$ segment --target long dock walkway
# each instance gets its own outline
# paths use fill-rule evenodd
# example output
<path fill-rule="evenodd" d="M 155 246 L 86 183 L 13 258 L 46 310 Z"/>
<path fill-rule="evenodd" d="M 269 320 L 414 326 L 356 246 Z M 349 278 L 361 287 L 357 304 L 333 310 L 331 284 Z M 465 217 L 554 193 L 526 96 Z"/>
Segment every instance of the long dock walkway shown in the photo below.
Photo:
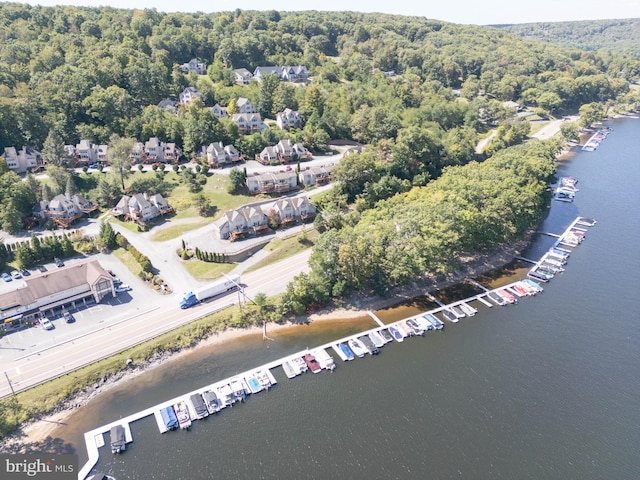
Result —
<path fill-rule="evenodd" d="M 265 364 L 184 394 L 94 429 L 85 433 L 84 437 L 89 459 L 78 473 L 79 480 L 84 480 L 99 460 L 100 453 L 99 449 L 105 447 L 104 435 L 115 425 L 122 425 L 125 430 L 126 443 L 133 442 L 131 423 L 149 416 L 154 416 L 161 434 L 167 430 L 161 417 L 160 410 L 173 405 L 183 400 L 188 405 L 190 396 L 194 394 L 201 394 L 207 391 L 216 391 L 237 381 L 253 375 L 258 371 L 264 372 L 272 384 L 277 383 L 270 370 L 276 368 L 293 359 L 300 359 L 312 351 L 324 350 L 331 349 L 345 362 L 349 360 L 337 344 L 394 326 L 399 327 L 406 319 L 386 324 L 379 319 L 373 311 L 367 311 L 368 315 L 376 322 L 377 326 L 371 329 L 348 336 L 338 340 L 334 340 L 314 348 L 306 349 L 272 361 Z M 486 299 L 496 300 L 492 295 L 497 296 L 502 289 L 512 292 L 516 296 L 524 296 L 522 287 L 526 281 L 519 281 L 491 290 L 470 279 L 466 280 L 484 291 L 480 294 L 453 302 L 449 305 L 445 305 L 430 294 L 426 295 L 439 306 L 429 311 L 408 318 L 425 317 L 428 313 L 434 316 L 443 310 L 477 301 L 490 308 L 494 305 Z M 558 247 L 569 234 L 576 231 L 576 225 L 585 226 L 595 226 L 595 220 L 579 217 L 570 224 L 562 235 L 551 234 L 558 238 L 553 246 L 535 265 L 530 272 L 542 265 L 547 258 L 555 252 L 561 252 L 568 255 L 572 250 L 563 249 Z M 582 236 L 586 230 L 579 229 Z M 402 338 L 393 337 L 399 342 Z"/>

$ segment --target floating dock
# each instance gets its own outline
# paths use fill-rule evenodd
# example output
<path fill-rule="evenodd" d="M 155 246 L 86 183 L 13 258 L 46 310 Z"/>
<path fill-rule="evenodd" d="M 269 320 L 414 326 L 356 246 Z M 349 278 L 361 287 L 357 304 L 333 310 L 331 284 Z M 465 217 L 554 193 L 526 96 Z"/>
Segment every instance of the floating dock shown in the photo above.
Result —
<path fill-rule="evenodd" d="M 209 391 L 215 392 L 222 404 L 221 409 L 232 404 L 238 400 L 230 385 L 236 384 L 238 380 L 254 376 L 262 387 L 256 393 L 268 389 L 278 382 L 270 370 L 280 366 L 293 359 L 300 359 L 306 354 L 322 349 L 328 358 L 333 359 L 326 350 L 330 348 L 345 362 L 350 360 L 340 348 L 338 344 L 375 332 L 379 332 L 394 326 L 405 336 L 414 336 L 413 332 L 405 334 L 401 332 L 408 328 L 404 323 L 408 319 L 424 316 L 431 316 L 441 324 L 433 329 L 442 329 L 442 322 L 435 314 L 464 304 L 472 309 L 478 311 L 469 305 L 472 301 L 477 301 L 490 308 L 494 305 L 486 299 L 488 298 L 500 305 L 508 305 L 506 299 L 499 303 L 495 298 L 502 298 L 497 291 L 503 289 L 517 297 L 524 297 L 523 291 L 527 291 L 532 295 L 542 290 L 540 286 L 527 279 L 493 289 L 489 289 L 468 278 L 468 282 L 482 289 L 483 293 L 445 305 L 430 294 L 426 295 L 439 306 L 435 309 L 386 325 L 372 311 L 366 312 L 378 325 L 377 327 L 327 343 L 311 349 L 306 349 L 192 391 L 84 433 L 84 437 L 89 459 L 78 473 L 79 480 L 84 480 L 99 460 L 99 449 L 105 446 L 104 434 L 110 431 L 113 426 L 120 425 L 124 426 L 126 443 L 133 442 L 130 423 L 154 415 L 160 434 L 168 431 L 160 412 L 164 408 L 172 406 L 179 402 L 185 402 L 193 421 L 199 417 L 193 408 L 189 408 L 191 396 Z M 535 265 L 529 272 L 528 277 L 549 258 L 556 258 L 555 251 L 569 254 L 573 251 L 561 248 L 557 245 L 577 246 L 584 239 L 585 229 L 576 227 L 592 227 L 597 221 L 578 216 L 561 235 L 545 233 L 558 239 L 551 248 Z M 230 391 L 233 399 L 229 404 L 218 394 L 222 391 Z M 250 391 L 249 386 L 242 380 L 242 388 L 247 395 Z M 390 334 L 398 342 L 403 341 Z M 565 239 L 570 239 L 567 244 Z"/>

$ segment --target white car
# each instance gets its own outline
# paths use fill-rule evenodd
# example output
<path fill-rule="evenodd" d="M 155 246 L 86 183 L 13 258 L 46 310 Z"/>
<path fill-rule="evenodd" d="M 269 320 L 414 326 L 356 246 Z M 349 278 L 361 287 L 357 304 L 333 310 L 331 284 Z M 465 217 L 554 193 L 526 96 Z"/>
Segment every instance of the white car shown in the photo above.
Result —
<path fill-rule="evenodd" d="M 12 272 L 11 270 L 11 275 L 14 279 L 18 279 L 22 278 L 22 277 L 21 273 L 17 270 L 13 270 Z"/>
<path fill-rule="evenodd" d="M 44 330 L 52 330 L 54 327 L 53 323 L 47 318 L 44 318 L 40 320 L 40 324 Z"/>
<path fill-rule="evenodd" d="M 125 284 L 121 284 L 117 286 L 116 285 L 115 290 L 116 294 L 127 292 L 131 290 L 131 288 L 129 285 Z"/>

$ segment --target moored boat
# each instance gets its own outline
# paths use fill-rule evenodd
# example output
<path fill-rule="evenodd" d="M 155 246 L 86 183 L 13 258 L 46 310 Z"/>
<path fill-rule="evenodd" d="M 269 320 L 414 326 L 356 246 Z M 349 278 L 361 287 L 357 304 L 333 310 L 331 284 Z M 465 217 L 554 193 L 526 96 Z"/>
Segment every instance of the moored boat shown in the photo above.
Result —
<path fill-rule="evenodd" d="M 296 370 L 300 373 L 304 373 L 308 371 L 308 366 L 304 359 L 301 357 L 294 357 L 289 359 L 289 361 L 294 369 L 295 370 Z"/>
<path fill-rule="evenodd" d="M 487 292 L 487 296 L 499 306 L 503 306 L 507 303 L 505 299 L 494 291 Z"/>
<path fill-rule="evenodd" d="M 363 346 L 367 351 L 370 355 L 375 355 L 379 353 L 379 350 L 369 337 L 368 335 L 364 335 L 358 338 L 358 339 Z"/>
<path fill-rule="evenodd" d="M 457 306 L 452 306 L 448 308 L 454 313 L 454 314 L 458 319 L 463 318 L 466 316 L 462 310 Z"/>
<path fill-rule="evenodd" d="M 405 321 L 400 321 L 396 323 L 396 328 L 402 333 L 405 338 L 413 336 L 414 334 L 413 330 L 407 325 Z"/>
<path fill-rule="evenodd" d="M 338 346 L 345 356 L 346 356 L 347 360 L 353 360 L 355 357 L 354 353 L 345 342 L 340 342 Z"/>
<path fill-rule="evenodd" d="M 244 379 L 247 384 L 249 388 L 251 393 L 254 394 L 258 393 L 263 390 L 264 387 L 261 385 L 254 372 L 245 376 Z"/>
<path fill-rule="evenodd" d="M 421 315 L 415 317 L 413 317 L 413 320 L 418 323 L 418 325 L 426 331 L 429 331 L 434 329 L 434 325 Z"/>
<path fill-rule="evenodd" d="M 464 302 L 458 305 L 464 311 L 467 316 L 473 316 L 477 313 L 477 309 L 476 309 L 470 305 Z"/>
<path fill-rule="evenodd" d="M 312 353 L 315 357 L 319 364 L 321 368 L 329 370 L 334 370 L 336 366 L 334 360 L 324 348 L 319 348 L 312 351 Z"/>
<path fill-rule="evenodd" d="M 184 401 L 178 401 L 174 406 L 175 413 L 178 420 L 179 427 L 182 429 L 189 429 L 192 423 L 189 414 L 187 407 Z"/>
<path fill-rule="evenodd" d="M 126 443 L 125 430 L 122 425 L 118 424 L 113 426 L 110 430 L 110 437 L 111 451 L 115 454 L 120 453 L 126 450 Z"/>
<path fill-rule="evenodd" d="M 371 341 L 373 342 L 375 346 L 379 348 L 383 347 L 386 342 L 384 340 L 377 331 L 373 331 L 368 334 Z"/>
<path fill-rule="evenodd" d="M 426 313 L 422 316 L 433 325 L 435 330 L 441 330 L 444 328 L 444 324 L 438 317 L 431 313 Z"/>
<path fill-rule="evenodd" d="M 459 321 L 455 314 L 450 310 L 446 308 L 445 308 L 441 310 L 442 315 L 446 318 L 445 319 L 453 323 L 455 323 Z"/>
<path fill-rule="evenodd" d="M 389 326 L 388 329 L 390 333 L 396 341 L 401 342 L 403 342 L 404 338 L 404 335 L 394 326 Z"/>
<path fill-rule="evenodd" d="M 202 395 L 206 406 L 210 414 L 213 414 L 219 412 L 221 408 L 221 405 L 217 396 L 216 393 L 210 390 L 206 390 Z"/>
<path fill-rule="evenodd" d="M 168 406 L 161 409 L 160 414 L 163 421 L 167 430 L 175 430 L 178 426 L 178 420 L 176 416 L 175 412 L 172 406 Z"/>
<path fill-rule="evenodd" d="M 319 373 L 322 369 L 315 357 L 310 353 L 308 353 L 303 356 L 305 362 L 310 370 L 314 373 Z"/>
<path fill-rule="evenodd" d="M 209 411 L 207 407 L 201 394 L 199 393 L 195 393 L 189 396 L 189 401 L 192 407 L 195 414 L 195 419 L 201 419 L 206 417 L 209 415 Z"/>
<path fill-rule="evenodd" d="M 292 378 L 293 378 L 298 375 L 297 374 L 294 370 L 289 361 L 285 360 L 282 364 L 283 371 L 284 371 L 286 376 L 291 379 Z"/>
<path fill-rule="evenodd" d="M 530 279 L 524 279 L 520 282 L 527 284 L 538 292 L 539 292 L 543 291 L 543 287 L 541 285 L 534 281 Z"/>
<path fill-rule="evenodd" d="M 513 295 L 505 289 L 503 288 L 496 291 L 503 299 L 504 297 L 505 301 L 511 304 L 513 303 L 517 303 L 517 300 L 514 295 Z"/>
<path fill-rule="evenodd" d="M 347 343 L 348 345 L 355 355 L 361 358 L 366 354 L 366 352 L 365 348 L 361 345 L 359 341 L 355 339 L 350 339 Z"/>
<path fill-rule="evenodd" d="M 415 335 L 424 335 L 425 331 L 425 329 L 420 326 L 414 319 L 407 319 L 406 321 L 406 325 L 412 330 Z"/>
<path fill-rule="evenodd" d="M 218 397 L 221 401 L 223 406 L 228 406 L 233 404 L 236 400 L 232 390 L 228 384 L 225 384 L 218 387 Z"/>
<path fill-rule="evenodd" d="M 388 331 L 389 330 L 382 329 L 378 331 L 378 332 L 383 339 L 386 343 L 393 341 L 393 337 L 391 335 Z"/>

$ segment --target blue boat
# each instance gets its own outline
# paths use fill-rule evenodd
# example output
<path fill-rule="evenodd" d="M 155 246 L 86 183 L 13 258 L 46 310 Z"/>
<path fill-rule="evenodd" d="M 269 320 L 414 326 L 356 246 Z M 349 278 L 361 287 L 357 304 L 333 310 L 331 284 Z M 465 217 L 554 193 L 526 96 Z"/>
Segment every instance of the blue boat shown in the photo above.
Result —
<path fill-rule="evenodd" d="M 522 280 L 522 281 L 538 291 L 539 292 L 543 290 L 543 288 L 540 284 L 530 279 L 526 278 Z"/>
<path fill-rule="evenodd" d="M 390 332 L 395 340 L 399 342 L 403 342 L 404 338 L 403 334 L 395 327 L 393 326 L 389 326 L 391 327 L 388 327 L 389 332 Z"/>
<path fill-rule="evenodd" d="M 348 360 L 352 360 L 356 357 L 355 356 L 351 349 L 344 343 L 339 343 L 339 347 L 344 354 L 347 358 Z"/>
<path fill-rule="evenodd" d="M 176 416 L 175 412 L 172 406 L 168 406 L 160 410 L 161 416 L 168 430 L 175 430 L 178 426 L 178 420 Z"/>

